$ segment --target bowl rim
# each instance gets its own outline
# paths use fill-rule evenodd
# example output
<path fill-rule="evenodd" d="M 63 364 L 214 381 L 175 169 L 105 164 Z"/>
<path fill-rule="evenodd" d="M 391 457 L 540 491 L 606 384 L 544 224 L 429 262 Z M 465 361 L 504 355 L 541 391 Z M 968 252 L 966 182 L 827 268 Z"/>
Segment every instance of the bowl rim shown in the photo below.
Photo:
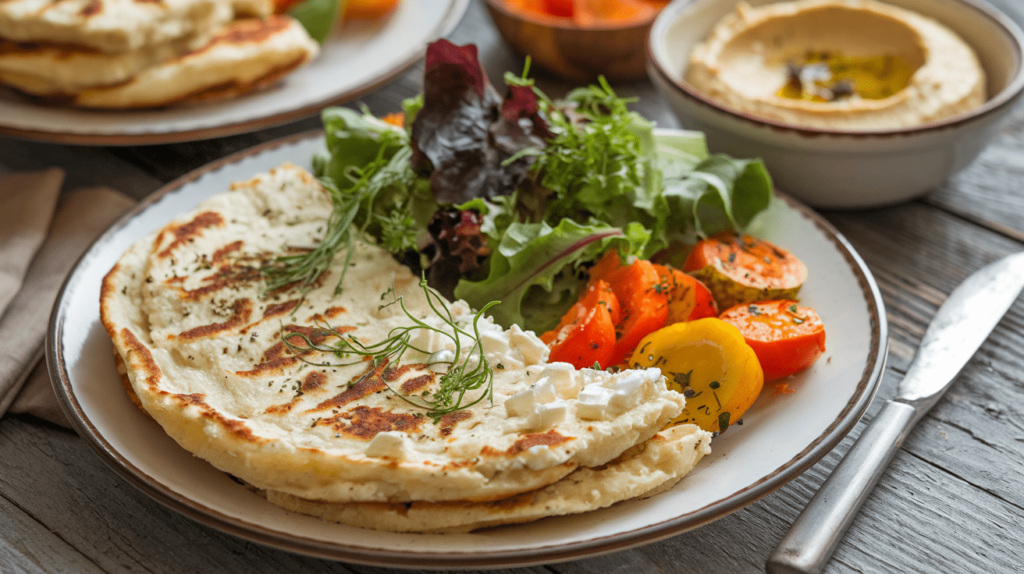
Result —
<path fill-rule="evenodd" d="M 509 10 L 503 0 L 484 0 L 484 3 L 489 9 L 499 11 L 505 16 L 512 19 L 563 31 L 572 32 L 611 32 L 642 29 L 651 27 L 657 19 L 671 3 L 666 4 L 662 9 L 657 11 L 650 17 L 620 25 L 611 26 L 605 25 L 584 27 L 560 22 L 558 17 L 552 16 L 548 19 L 535 19 L 527 17 L 522 13 Z"/>
<path fill-rule="evenodd" d="M 1010 39 L 1016 54 L 1016 68 L 1006 85 L 997 93 L 986 100 L 981 106 L 943 119 L 915 126 L 887 129 L 828 129 L 803 126 L 762 117 L 725 106 L 707 97 L 684 81 L 676 80 L 665 68 L 655 47 L 655 42 L 662 37 L 670 24 L 674 23 L 696 8 L 724 0 L 675 1 L 660 12 L 653 25 L 647 43 L 647 53 L 649 70 L 657 74 L 683 96 L 728 116 L 763 127 L 770 127 L 774 131 L 789 132 L 807 136 L 885 136 L 914 135 L 958 127 L 982 117 L 998 112 L 1015 103 L 1024 91 L 1024 31 L 1011 19 L 1000 10 L 982 0 L 954 0 L 955 2 L 975 11 L 986 18 L 995 29 L 999 29 Z"/>

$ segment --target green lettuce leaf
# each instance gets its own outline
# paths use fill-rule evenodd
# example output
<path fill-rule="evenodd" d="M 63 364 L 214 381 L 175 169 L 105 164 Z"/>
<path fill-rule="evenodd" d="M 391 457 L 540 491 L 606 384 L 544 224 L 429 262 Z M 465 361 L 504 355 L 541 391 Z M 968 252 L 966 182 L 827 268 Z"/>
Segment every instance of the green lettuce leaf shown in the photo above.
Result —
<path fill-rule="evenodd" d="M 771 200 L 772 181 L 761 159 L 736 159 L 716 153 L 697 164 L 691 171 L 679 177 L 667 180 L 663 194 L 667 207 L 667 228 L 677 231 L 677 237 L 670 238 L 689 242 L 729 229 L 741 230 L 747 227 L 756 215 L 768 207 Z M 680 234 L 679 230 L 687 231 Z"/>
<path fill-rule="evenodd" d="M 322 158 L 314 162 L 315 175 L 330 178 L 341 189 L 347 188 L 351 179 L 351 168 L 363 168 L 378 158 L 390 159 L 400 150 L 408 147 L 408 137 L 405 132 L 379 119 L 365 111 L 361 113 L 351 109 L 342 107 L 328 107 L 321 114 L 326 136 L 327 162 Z"/>
<path fill-rule="evenodd" d="M 313 157 L 314 174 L 333 185 L 338 191 L 336 199 L 343 204 L 358 202 L 359 206 L 353 222 L 362 231 L 398 257 L 415 248 L 419 237 L 425 236 L 427 223 L 438 207 L 431 193 L 428 180 L 418 176 L 411 168 L 410 157 L 412 153 L 407 133 L 375 117 L 367 111 L 360 113 L 347 108 L 333 107 L 321 112 L 326 135 L 327 152 Z"/>
<path fill-rule="evenodd" d="M 565 218 L 555 228 L 545 223 L 513 223 L 507 227 L 500 243 L 490 257 L 487 279 L 475 282 L 462 279 L 455 289 L 455 297 L 466 300 L 475 309 L 499 299 L 502 303 L 490 310 L 497 323 L 504 325 L 518 324 L 541 333 L 555 324 L 576 299 L 581 282 L 576 273 L 581 263 L 592 261 L 610 248 L 618 248 L 624 255 L 637 254 L 649 238 L 648 232 L 639 224 L 630 224 L 622 228 L 596 223 L 582 225 Z"/>
<path fill-rule="evenodd" d="M 327 39 L 344 5 L 344 0 L 304 0 L 296 5 L 287 12 L 300 23 L 301 23 L 312 38 L 321 44 Z"/>

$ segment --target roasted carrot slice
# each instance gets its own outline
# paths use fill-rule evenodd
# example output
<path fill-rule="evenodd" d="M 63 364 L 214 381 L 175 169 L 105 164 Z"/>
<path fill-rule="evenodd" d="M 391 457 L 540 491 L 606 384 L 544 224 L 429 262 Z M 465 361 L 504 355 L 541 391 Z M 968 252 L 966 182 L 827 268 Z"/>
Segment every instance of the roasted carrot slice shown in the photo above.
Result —
<path fill-rule="evenodd" d="M 665 326 L 668 313 L 668 296 L 659 289 L 660 278 L 653 264 L 644 260 L 637 260 L 631 264 L 611 271 L 607 276 L 607 280 L 619 301 L 622 308 L 623 317 L 616 330 L 617 336 L 615 348 L 615 364 L 624 363 L 640 341 L 649 334 Z"/>
<path fill-rule="evenodd" d="M 789 252 L 766 241 L 745 234 L 725 232 L 702 241 L 693 249 L 683 269 L 703 282 L 712 292 L 720 309 L 727 309 L 737 304 L 768 300 L 795 299 L 800 288 L 807 278 L 807 268 L 799 259 Z"/>
<path fill-rule="evenodd" d="M 564 362 L 572 364 L 578 369 L 592 367 L 596 362 L 602 369 L 612 365 L 615 357 L 615 322 L 613 318 L 621 315 L 619 304 L 615 295 L 607 283 L 599 280 L 595 285 L 589 287 L 584 297 L 569 310 L 555 329 L 541 335 L 541 340 L 547 344 L 551 350 L 549 360 L 553 362 Z"/>
<path fill-rule="evenodd" d="M 382 121 L 400 128 L 405 128 L 405 116 L 404 112 L 395 112 L 393 113 L 389 113 L 382 117 Z"/>
<path fill-rule="evenodd" d="M 613 249 L 606 252 L 598 262 L 590 268 L 588 286 L 593 285 L 596 281 L 606 279 L 610 273 L 622 267 L 621 261 L 617 251 Z"/>
<path fill-rule="evenodd" d="M 344 7 L 344 19 L 361 18 L 375 18 L 385 15 L 396 7 L 400 0 L 348 0 L 341 5 Z"/>
<path fill-rule="evenodd" d="M 717 316 L 719 312 L 711 291 L 699 280 L 676 269 L 667 266 L 654 264 L 660 278 L 659 288 L 668 296 L 668 313 L 665 325 Z"/>
<path fill-rule="evenodd" d="M 812 308 L 799 306 L 795 301 L 781 300 L 738 305 L 723 312 L 720 318 L 738 328 L 757 356 L 767 380 L 779 379 L 799 372 L 811 366 L 825 352 L 825 332 L 821 320 Z"/>

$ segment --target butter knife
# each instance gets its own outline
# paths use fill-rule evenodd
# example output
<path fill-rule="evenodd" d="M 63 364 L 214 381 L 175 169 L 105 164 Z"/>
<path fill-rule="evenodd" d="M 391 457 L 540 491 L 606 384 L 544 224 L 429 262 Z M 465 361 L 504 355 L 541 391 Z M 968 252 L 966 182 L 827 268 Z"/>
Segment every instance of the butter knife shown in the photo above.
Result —
<path fill-rule="evenodd" d="M 1024 287 L 1024 253 L 1017 253 L 993 262 L 970 276 L 950 294 L 933 319 L 894 399 L 888 401 L 800 514 L 787 534 L 767 561 L 766 569 L 769 574 L 808 574 L 821 572 L 841 538 L 914 424 L 937 402 L 1012 305 Z"/>

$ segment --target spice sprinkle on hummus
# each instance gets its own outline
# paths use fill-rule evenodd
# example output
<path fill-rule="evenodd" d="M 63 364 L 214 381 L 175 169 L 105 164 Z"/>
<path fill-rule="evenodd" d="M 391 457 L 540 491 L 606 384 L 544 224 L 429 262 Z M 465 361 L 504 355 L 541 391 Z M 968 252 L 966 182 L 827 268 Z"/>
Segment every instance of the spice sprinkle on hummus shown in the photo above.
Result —
<path fill-rule="evenodd" d="M 914 12 L 871 0 L 802 0 L 753 7 L 742 1 L 732 13 L 721 20 L 705 41 L 694 47 L 684 79 L 710 99 L 726 107 L 763 118 L 810 128 L 857 131 L 907 128 L 939 120 L 979 107 L 986 99 L 985 74 L 974 51 L 957 34 L 939 22 Z"/>

